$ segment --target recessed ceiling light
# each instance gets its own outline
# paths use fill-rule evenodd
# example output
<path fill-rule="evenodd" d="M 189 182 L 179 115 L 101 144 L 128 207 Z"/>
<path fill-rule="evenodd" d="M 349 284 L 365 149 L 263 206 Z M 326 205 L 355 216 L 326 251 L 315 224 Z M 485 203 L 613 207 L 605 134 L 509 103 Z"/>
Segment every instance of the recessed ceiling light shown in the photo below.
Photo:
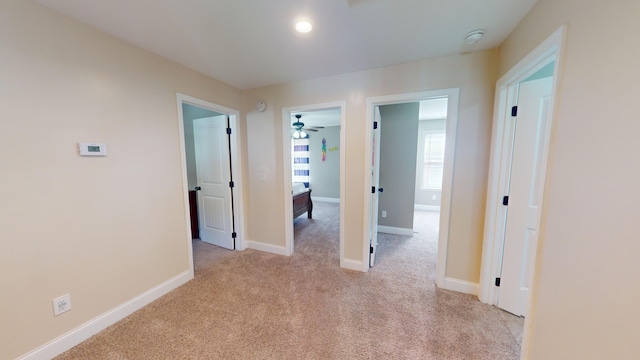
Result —
<path fill-rule="evenodd" d="M 297 23 L 296 24 L 296 29 L 298 32 L 305 33 L 310 32 L 312 28 L 312 26 L 309 22 L 305 21 L 301 21 Z"/>

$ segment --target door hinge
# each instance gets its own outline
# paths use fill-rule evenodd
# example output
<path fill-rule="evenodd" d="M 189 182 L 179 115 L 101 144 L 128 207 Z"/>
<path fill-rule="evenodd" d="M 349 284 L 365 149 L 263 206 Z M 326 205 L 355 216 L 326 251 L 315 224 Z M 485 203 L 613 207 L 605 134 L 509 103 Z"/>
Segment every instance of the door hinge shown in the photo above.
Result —
<path fill-rule="evenodd" d="M 375 186 L 372 186 L 371 189 L 371 193 L 374 194 L 375 194 L 376 190 Z"/>
<path fill-rule="evenodd" d="M 229 182 L 229 187 L 232 188 L 234 188 L 234 182 L 232 181 Z"/>
<path fill-rule="evenodd" d="M 373 254 L 374 253 L 374 249 L 373 246 L 370 246 L 370 253 Z"/>
<path fill-rule="evenodd" d="M 226 133 L 229 135 L 233 134 L 232 133 L 232 131 L 230 127 L 229 126 L 226 130 Z"/>
<path fill-rule="evenodd" d="M 375 121 L 373 123 L 373 128 L 374 130 L 378 128 L 378 123 L 379 122 Z"/>
<path fill-rule="evenodd" d="M 502 202 L 502 203 L 504 206 L 508 206 L 509 200 L 509 196 L 504 196 Z"/>
<path fill-rule="evenodd" d="M 518 106 L 513 106 L 511 110 L 511 116 L 513 117 L 517 116 L 518 108 Z"/>
<path fill-rule="evenodd" d="M 499 277 L 498 276 L 495 280 L 495 286 L 500 287 L 501 278 Z"/>
<path fill-rule="evenodd" d="M 234 240 L 237 236 L 237 233 L 236 232 L 232 232 L 231 236 Z"/>

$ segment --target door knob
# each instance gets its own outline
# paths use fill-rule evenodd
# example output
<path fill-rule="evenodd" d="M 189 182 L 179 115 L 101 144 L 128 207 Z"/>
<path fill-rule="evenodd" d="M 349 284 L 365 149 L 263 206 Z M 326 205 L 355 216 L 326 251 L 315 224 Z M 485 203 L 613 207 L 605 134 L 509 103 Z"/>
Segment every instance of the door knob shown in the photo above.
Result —
<path fill-rule="evenodd" d="M 383 188 L 378 188 L 378 191 L 382 193 L 384 190 Z"/>
<path fill-rule="evenodd" d="M 201 189 L 201 187 L 200 186 L 196 186 L 195 189 L 196 191 L 200 191 Z"/>

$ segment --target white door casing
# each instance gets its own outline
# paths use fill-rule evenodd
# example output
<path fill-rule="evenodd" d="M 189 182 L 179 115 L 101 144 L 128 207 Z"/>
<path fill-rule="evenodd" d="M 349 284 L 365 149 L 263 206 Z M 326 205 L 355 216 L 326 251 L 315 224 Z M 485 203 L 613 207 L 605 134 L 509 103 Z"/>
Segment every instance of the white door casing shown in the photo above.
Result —
<path fill-rule="evenodd" d="M 541 176 L 543 153 L 547 145 L 546 140 L 549 112 L 549 104 L 552 87 L 552 77 L 524 82 L 519 85 L 517 116 L 513 118 L 515 129 L 509 186 L 508 202 L 500 288 L 498 306 L 507 311 L 520 316 L 526 315 L 529 303 L 532 273 L 536 250 L 544 180 Z"/>
<path fill-rule="evenodd" d="M 500 276 L 501 271 L 506 214 L 506 207 L 502 205 L 502 198 L 508 191 L 507 175 L 511 170 L 507 167 L 510 163 L 512 135 L 509 125 L 510 110 L 517 97 L 516 87 L 521 82 L 552 62 L 554 62 L 552 90 L 549 105 L 549 120 L 545 137 L 549 145 L 543 152 L 540 178 L 545 179 L 549 176 L 547 173 L 548 159 L 552 157 L 553 151 L 550 140 L 554 129 L 554 106 L 558 91 L 560 74 L 564 61 L 563 55 L 567 26 L 562 25 L 502 76 L 496 83 L 489 178 L 487 190 L 486 211 L 480 282 L 478 297 L 481 302 L 496 305 L 498 302 L 500 287 L 495 286 L 495 278 Z M 543 185 L 543 202 L 540 219 L 537 249 L 532 262 L 530 300 L 530 305 L 525 320 L 522 340 L 521 359 L 528 359 L 531 340 L 531 319 L 537 315 L 535 305 L 538 270 L 536 268 L 540 251 L 544 251 L 544 233 L 545 215 L 544 204 L 549 195 Z"/>
<path fill-rule="evenodd" d="M 198 206 L 200 233 L 200 240 L 229 249 L 234 249 L 234 241 L 232 237 L 232 213 L 230 181 L 230 166 L 226 115 L 193 120 L 196 164 L 198 185 L 201 189 L 198 193 Z"/>
<path fill-rule="evenodd" d="M 370 169 L 371 178 L 370 180 L 372 185 L 370 213 L 370 230 L 369 228 L 370 248 L 369 265 L 370 267 L 374 266 L 377 246 L 378 228 L 378 211 L 379 189 L 379 168 L 380 146 L 380 137 L 381 119 L 379 106 L 375 106 L 374 123 L 372 131 L 371 165 Z"/>

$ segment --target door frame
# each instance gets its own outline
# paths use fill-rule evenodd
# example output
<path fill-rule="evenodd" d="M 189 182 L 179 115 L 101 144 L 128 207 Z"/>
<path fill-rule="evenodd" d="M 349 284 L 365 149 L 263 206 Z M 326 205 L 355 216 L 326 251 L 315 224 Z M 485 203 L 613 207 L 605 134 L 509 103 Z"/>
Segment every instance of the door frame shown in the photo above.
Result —
<path fill-rule="evenodd" d="M 459 88 L 451 88 L 420 92 L 372 97 L 367 98 L 367 111 L 365 129 L 365 153 L 368 154 L 372 147 L 372 132 L 375 110 L 375 106 L 405 103 L 444 97 L 448 97 L 445 154 L 443 176 L 438 243 L 438 253 L 436 267 L 436 286 L 446 289 L 461 291 L 455 286 L 446 282 L 446 265 L 448 245 L 450 214 L 452 196 L 456 146 L 459 102 Z M 371 205 L 370 197 L 371 185 L 370 172 L 371 160 L 369 156 L 364 156 L 365 176 L 364 180 L 365 190 L 363 214 L 369 214 Z M 369 254 L 370 250 L 369 231 L 371 224 L 370 219 L 365 215 L 363 231 L 364 235 L 362 252 L 363 260 L 363 267 L 362 271 L 367 272 L 369 268 Z"/>
<path fill-rule="evenodd" d="M 189 259 L 190 276 L 194 277 L 194 268 L 192 238 L 190 223 L 190 210 L 189 206 L 186 149 L 182 104 L 187 104 L 213 111 L 221 114 L 229 116 L 229 122 L 230 126 L 233 130 L 230 136 L 231 168 L 234 178 L 235 185 L 232 189 L 233 197 L 233 214 L 235 223 L 236 241 L 235 240 L 236 250 L 242 250 L 246 249 L 245 236 L 244 201 L 243 198 L 241 148 L 239 142 L 239 111 L 214 103 L 179 93 L 176 93 L 177 102 L 178 122 L 180 142 L 180 149 L 185 217 L 187 243 Z"/>
<path fill-rule="evenodd" d="M 340 108 L 340 216 L 340 224 L 339 229 L 340 235 L 340 266 L 343 267 L 345 256 L 344 252 L 345 216 L 345 187 L 346 164 L 345 147 L 346 139 L 345 135 L 346 111 L 346 101 L 337 101 L 333 102 L 287 107 L 282 108 L 283 159 L 284 208 L 285 222 L 285 256 L 291 256 L 294 252 L 293 210 L 292 199 L 292 177 L 291 154 L 291 119 L 292 113 L 298 112 L 313 111 L 334 108 Z"/>
<path fill-rule="evenodd" d="M 558 93 L 559 73 L 562 66 L 562 57 L 566 33 L 566 26 L 562 26 L 553 33 L 498 80 L 496 84 L 493 125 L 484 232 L 482 261 L 478 297 L 481 302 L 496 305 L 499 297 L 499 290 L 492 281 L 501 274 L 506 216 L 506 210 L 501 201 L 502 195 L 507 194 L 514 132 L 508 120 L 511 116 L 511 106 L 515 104 L 518 84 L 551 62 L 555 60 L 547 130 L 545 136 L 545 147 L 541 161 L 541 177 L 544 181 L 550 175 L 548 171 L 552 150 L 550 146 L 555 126 L 555 105 Z M 532 280 L 531 297 L 535 293 L 536 283 L 536 273 L 535 269 L 542 246 L 543 231 L 546 214 L 547 190 L 546 180 L 542 187 L 542 206 L 538 227 L 538 240 L 532 263 Z M 529 342 L 528 330 L 532 316 L 525 316 L 525 326 L 521 353 L 524 357 Z"/>

